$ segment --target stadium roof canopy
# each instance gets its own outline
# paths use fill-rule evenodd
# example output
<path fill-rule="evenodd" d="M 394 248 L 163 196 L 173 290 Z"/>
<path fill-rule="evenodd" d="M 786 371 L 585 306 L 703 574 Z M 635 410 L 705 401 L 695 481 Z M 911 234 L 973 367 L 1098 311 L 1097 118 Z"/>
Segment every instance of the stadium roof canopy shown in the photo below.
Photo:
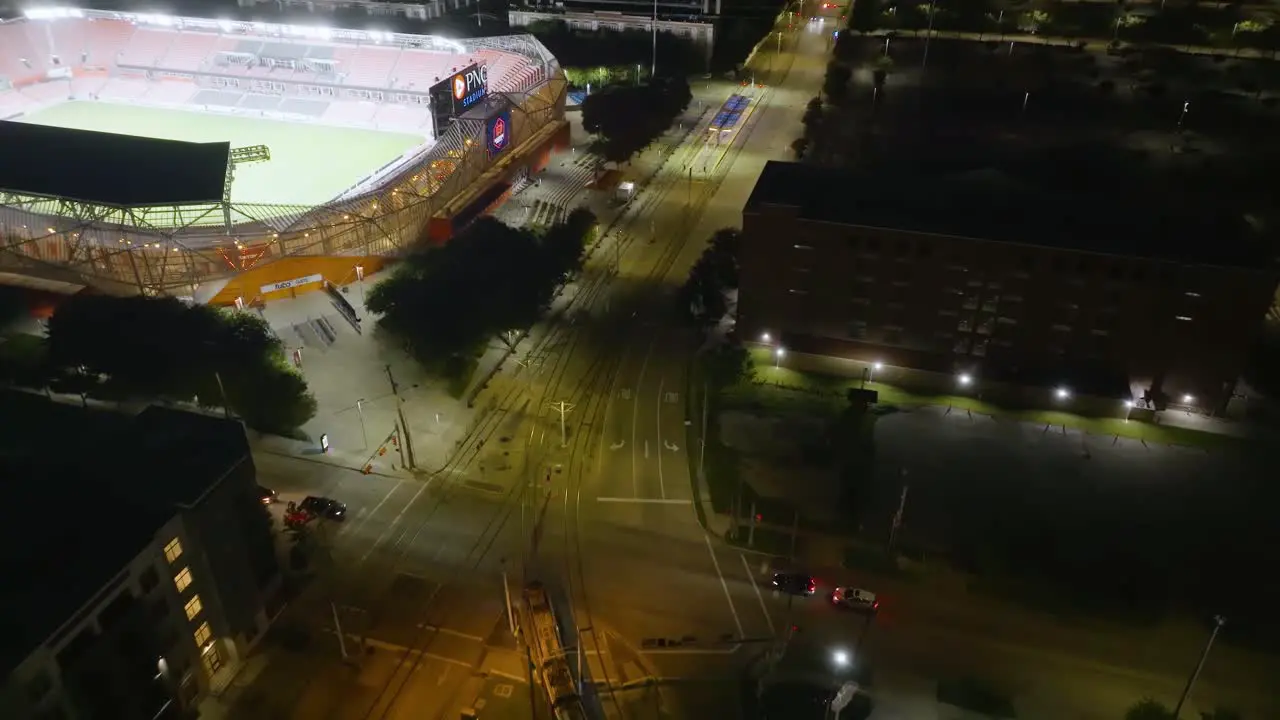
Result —
<path fill-rule="evenodd" d="M 60 128 L 6 121 L 0 123 L 0 191 L 70 199 L 75 201 L 120 207 L 139 207 L 222 202 L 230 152 L 230 143 L 193 143 Z"/>

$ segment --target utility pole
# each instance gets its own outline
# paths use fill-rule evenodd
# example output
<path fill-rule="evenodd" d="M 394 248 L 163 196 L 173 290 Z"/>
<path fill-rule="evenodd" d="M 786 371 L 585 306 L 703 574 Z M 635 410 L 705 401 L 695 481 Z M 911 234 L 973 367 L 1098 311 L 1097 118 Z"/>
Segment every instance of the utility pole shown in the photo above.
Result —
<path fill-rule="evenodd" d="M 399 386 L 394 377 L 390 364 L 385 364 L 385 370 L 396 402 L 399 427 L 402 431 L 400 441 L 401 453 L 406 469 L 415 469 L 415 462 L 412 447 L 411 433 L 403 407 L 403 401 L 399 391 Z"/>
<path fill-rule="evenodd" d="M 357 400 L 356 405 L 361 427 L 363 444 L 361 449 L 368 450 L 367 432 L 362 407 L 364 400 L 365 399 L 361 398 Z"/>
<path fill-rule="evenodd" d="M 1196 681 L 1202 670 L 1212 646 L 1225 621 L 1225 617 L 1216 614 L 1214 618 L 1215 625 L 1201 653 L 1195 669 L 1189 677 L 1179 700 L 1172 714 L 1172 720 L 1179 720 L 1180 713 Z"/>
<path fill-rule="evenodd" d="M 549 404 L 549 407 L 559 413 L 561 434 L 562 440 L 561 447 L 567 447 L 567 433 L 566 418 L 567 414 L 575 408 L 575 405 L 562 401 Z"/>

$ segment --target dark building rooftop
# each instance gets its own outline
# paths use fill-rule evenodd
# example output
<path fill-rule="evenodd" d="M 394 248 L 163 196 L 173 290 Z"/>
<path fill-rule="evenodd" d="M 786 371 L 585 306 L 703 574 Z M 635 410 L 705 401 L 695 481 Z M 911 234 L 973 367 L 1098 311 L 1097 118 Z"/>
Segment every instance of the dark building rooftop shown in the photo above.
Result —
<path fill-rule="evenodd" d="M 159 529 L 183 507 L 192 506 L 233 467 L 248 455 L 247 442 L 239 422 L 152 406 L 136 416 L 57 403 L 26 393 L 0 390 L 0 477 L 6 478 L 0 503 L 0 577 L 6 578 L 0 600 L 0 667 L 6 674 L 111 581 L 150 543 Z"/>
<path fill-rule="evenodd" d="M 58 197 L 118 207 L 144 207 L 218 202 L 222 200 L 230 149 L 230 143 L 192 143 L 44 126 L 3 120 L 0 124 L 0 190 L 50 197 Z"/>
<path fill-rule="evenodd" d="M 995 169 L 920 176 L 868 173 L 796 163 L 772 161 L 767 163 L 743 210 L 749 212 L 768 205 L 796 207 L 801 217 L 818 221 L 953 236 L 1122 256 L 1132 256 L 1183 263 L 1256 268 L 1270 267 L 1274 259 L 1270 248 L 1242 215 L 1211 207 L 1191 208 L 1147 204 L 1149 198 L 1119 197 L 1113 192 L 1088 192 L 1083 189 L 1073 195 L 1043 189 Z"/>

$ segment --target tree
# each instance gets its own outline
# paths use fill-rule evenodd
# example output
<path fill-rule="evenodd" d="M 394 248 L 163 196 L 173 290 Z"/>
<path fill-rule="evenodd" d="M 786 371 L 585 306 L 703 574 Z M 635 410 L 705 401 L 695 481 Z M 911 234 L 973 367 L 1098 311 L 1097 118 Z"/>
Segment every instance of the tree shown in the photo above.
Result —
<path fill-rule="evenodd" d="M 725 228 L 714 233 L 703 253 L 695 263 L 688 278 L 678 294 L 678 301 L 686 319 L 708 326 L 716 323 L 729 311 L 725 295 L 727 291 L 738 287 L 738 260 L 741 238 L 739 231 L 733 228 Z"/>
<path fill-rule="evenodd" d="M 802 123 L 807 131 L 817 127 L 822 121 L 824 114 L 824 109 L 822 101 L 820 97 L 813 97 L 807 104 L 802 119 Z"/>
<path fill-rule="evenodd" d="M 532 326 L 548 308 L 556 288 L 581 267 L 583 253 L 598 224 L 592 212 L 579 209 L 541 235 L 508 226 L 490 217 L 480 218 L 447 245 L 413 253 L 393 269 L 389 277 L 373 287 L 366 298 L 368 308 L 379 315 L 378 327 L 400 339 L 415 358 L 434 372 L 448 377 L 471 364 L 458 361 L 480 352 L 490 338 Z"/>
<path fill-rule="evenodd" d="M 706 354 L 703 359 L 704 376 L 711 390 L 716 392 L 740 383 L 752 380 L 754 376 L 754 366 L 749 353 L 741 344 L 734 342 L 720 345 Z"/>
<path fill-rule="evenodd" d="M 861 33 L 866 33 L 876 30 L 879 26 L 879 21 L 882 8 L 880 0 L 856 0 L 851 11 L 850 28 Z"/>
<path fill-rule="evenodd" d="M 1173 716 L 1171 711 L 1162 704 L 1154 700 L 1147 698 L 1137 703 L 1129 708 L 1125 715 L 1125 720 L 1171 720 Z"/>
<path fill-rule="evenodd" d="M 686 80 L 678 78 L 654 78 L 646 85 L 618 85 L 609 87 L 588 96 L 581 107 L 583 128 L 597 136 L 594 150 L 608 161 L 624 163 L 667 130 L 678 116 L 686 110 L 693 96 Z"/>
<path fill-rule="evenodd" d="M 289 433 L 315 414 L 315 402 L 302 379 L 287 366 L 282 345 L 261 317 L 204 306 L 190 306 L 172 298 L 78 295 L 64 302 L 49 320 L 46 363 L 53 389 L 80 394 L 82 398 L 99 395 L 116 398 L 165 398 L 184 402 L 199 398 L 204 405 L 228 405 L 253 428 L 269 432 Z M 233 392 L 237 387 L 249 387 L 251 391 Z"/>
<path fill-rule="evenodd" d="M 852 76 L 852 70 L 847 66 L 837 62 L 832 62 L 828 66 L 824 79 L 823 92 L 833 105 L 841 104 L 848 98 L 848 85 Z"/>
<path fill-rule="evenodd" d="M 792 141 L 790 148 L 794 154 L 796 161 L 804 160 L 807 154 L 810 142 L 807 136 L 802 136 Z"/>

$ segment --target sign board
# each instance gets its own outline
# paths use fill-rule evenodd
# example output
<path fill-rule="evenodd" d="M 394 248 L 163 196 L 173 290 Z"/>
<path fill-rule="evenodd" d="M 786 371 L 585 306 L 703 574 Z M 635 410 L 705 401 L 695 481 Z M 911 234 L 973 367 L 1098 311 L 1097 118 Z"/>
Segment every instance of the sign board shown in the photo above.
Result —
<path fill-rule="evenodd" d="M 431 103 L 436 135 L 441 135 L 448 126 L 450 120 L 479 103 L 487 96 L 487 66 L 480 64 L 472 64 L 447 77 L 430 88 L 428 92 Z"/>
<path fill-rule="evenodd" d="M 511 137 L 511 114 L 509 110 L 490 117 L 486 122 L 485 138 L 489 157 L 493 158 L 500 154 L 508 147 Z"/>
<path fill-rule="evenodd" d="M 264 285 L 259 288 L 262 294 L 299 287 L 305 285 L 322 282 L 324 278 L 319 274 L 307 276 L 268 285 Z"/>

